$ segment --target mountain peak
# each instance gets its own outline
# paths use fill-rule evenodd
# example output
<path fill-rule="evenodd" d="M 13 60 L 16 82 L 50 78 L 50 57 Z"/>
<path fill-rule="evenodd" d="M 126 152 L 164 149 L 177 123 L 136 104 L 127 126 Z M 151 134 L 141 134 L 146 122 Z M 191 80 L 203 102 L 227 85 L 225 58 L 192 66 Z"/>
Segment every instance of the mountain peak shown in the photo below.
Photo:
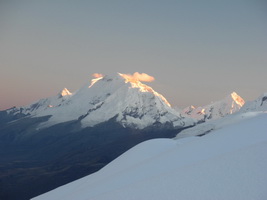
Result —
<path fill-rule="evenodd" d="M 236 92 L 232 92 L 231 95 L 232 99 L 236 102 L 235 103 L 239 105 L 240 107 L 241 108 L 245 103 L 244 99 L 237 94 Z"/>
<path fill-rule="evenodd" d="M 59 94 L 60 98 L 61 97 L 72 95 L 72 93 L 66 88 L 64 88 Z"/>
<path fill-rule="evenodd" d="M 128 82 L 136 82 L 140 81 L 145 82 L 151 82 L 155 80 L 155 78 L 154 77 L 149 75 L 145 73 L 134 72 L 136 73 L 132 74 L 127 74 L 117 73 L 122 77 Z"/>
<path fill-rule="evenodd" d="M 125 79 L 125 83 L 130 83 L 132 87 L 133 88 L 137 88 L 142 92 L 149 92 L 157 96 L 170 107 L 172 106 L 170 104 L 164 96 L 155 91 L 149 86 L 145 84 L 144 84 L 140 81 L 147 82 L 151 82 L 155 80 L 154 77 L 153 77 L 149 75 L 148 74 L 135 72 L 133 75 L 127 74 L 118 73 L 119 75 Z"/>
<path fill-rule="evenodd" d="M 128 74 L 118 73 L 114 76 L 107 75 L 97 74 L 97 76 L 93 75 L 94 79 L 91 80 L 91 83 L 88 88 L 92 88 L 97 82 L 101 80 L 105 82 L 116 81 L 118 81 L 122 83 L 129 84 L 129 87 L 127 88 L 137 88 L 140 92 L 147 93 L 151 93 L 156 96 L 160 98 L 168 107 L 171 107 L 170 103 L 167 100 L 164 96 L 155 91 L 149 86 L 141 82 L 151 82 L 155 80 L 155 78 L 147 74 L 143 73 L 136 72 L 133 74 Z M 120 84 L 119 84 L 120 86 L 122 85 Z"/>
<path fill-rule="evenodd" d="M 151 82 L 155 78 L 144 73 L 139 73 L 137 72 L 133 74 L 127 74 L 119 73 L 115 75 L 107 75 L 95 76 L 90 85 L 84 87 L 74 95 L 72 99 L 79 99 L 79 101 L 83 100 L 79 106 L 80 108 L 82 103 L 86 109 L 81 109 L 82 115 L 81 122 L 84 127 L 89 126 L 93 126 L 99 123 L 113 118 L 124 126 L 136 127 L 141 129 L 151 125 L 159 123 L 164 124 L 168 122 L 172 123 L 175 127 L 181 126 L 187 119 L 184 120 L 179 113 L 172 109 L 168 101 L 164 97 L 142 82 Z M 187 125 L 195 122 L 188 118 L 189 121 L 184 123 Z"/>

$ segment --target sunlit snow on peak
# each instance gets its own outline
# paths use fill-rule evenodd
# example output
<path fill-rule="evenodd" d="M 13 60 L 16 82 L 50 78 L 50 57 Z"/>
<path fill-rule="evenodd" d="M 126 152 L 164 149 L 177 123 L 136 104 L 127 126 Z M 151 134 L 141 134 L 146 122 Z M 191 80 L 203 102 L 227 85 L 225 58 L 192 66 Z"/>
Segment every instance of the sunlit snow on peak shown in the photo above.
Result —
<path fill-rule="evenodd" d="M 136 82 L 140 81 L 145 82 L 151 82 L 155 80 L 155 78 L 154 77 L 149 75 L 145 73 L 142 73 L 136 72 L 133 74 L 127 74 L 117 73 L 121 76 L 128 82 Z"/>
<path fill-rule="evenodd" d="M 98 73 L 95 73 L 91 75 L 95 78 L 91 80 L 91 83 L 89 87 L 87 88 L 91 88 L 97 81 L 101 80 L 104 76 L 102 74 Z"/>
<path fill-rule="evenodd" d="M 105 77 L 104 76 L 104 75 L 100 73 L 95 73 L 91 75 L 95 78 Z"/>
<path fill-rule="evenodd" d="M 141 73 L 135 72 L 133 75 L 127 74 L 118 73 L 119 75 L 125 79 L 125 83 L 129 83 L 128 82 L 131 84 L 132 88 L 137 88 L 142 92 L 148 92 L 152 93 L 157 96 L 161 98 L 170 108 L 171 106 L 170 104 L 165 97 L 155 91 L 150 87 L 140 82 L 141 81 L 150 82 L 154 80 L 154 77 L 148 75 L 144 73 Z"/>
<path fill-rule="evenodd" d="M 70 93 L 69 90 L 66 88 L 64 88 L 61 92 L 60 94 L 63 98 L 63 96 L 72 95 L 71 91 Z"/>
<path fill-rule="evenodd" d="M 239 96 L 239 94 L 238 96 L 236 92 L 232 92 L 231 95 L 231 96 L 236 103 L 237 104 L 241 107 L 245 104 L 245 101 L 243 100 L 244 99 Z"/>

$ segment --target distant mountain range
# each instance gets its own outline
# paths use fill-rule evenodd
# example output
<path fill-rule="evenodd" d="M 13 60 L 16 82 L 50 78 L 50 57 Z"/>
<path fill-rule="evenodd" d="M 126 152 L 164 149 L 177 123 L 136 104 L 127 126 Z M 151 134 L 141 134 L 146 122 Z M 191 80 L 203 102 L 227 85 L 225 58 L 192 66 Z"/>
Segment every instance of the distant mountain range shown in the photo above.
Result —
<path fill-rule="evenodd" d="M 56 96 L 42 99 L 27 106 L 11 108 L 0 112 L 0 199 L 28 199 L 94 172 L 98 170 L 135 145 L 146 140 L 156 138 L 173 138 L 179 133 L 203 124 L 225 118 L 240 110 L 245 101 L 234 92 L 222 100 L 200 108 L 191 107 L 179 112 L 172 108 L 167 100 L 161 95 L 135 77 L 119 73 L 114 76 L 99 76 L 86 84 L 76 92 L 72 93 L 65 88 Z M 245 104 L 244 109 L 260 109 L 259 106 L 265 106 L 266 96 L 262 95 L 262 101 L 257 101 L 249 105 Z"/>
<path fill-rule="evenodd" d="M 253 117 L 259 113 L 266 112 L 267 110 L 267 94 L 263 94 L 255 100 L 254 101 L 250 101 L 245 104 L 241 107 L 239 111 L 235 111 L 237 112 L 231 114 L 227 114 L 223 117 L 219 118 L 216 120 L 209 120 L 204 123 L 198 124 L 198 125 L 188 129 L 186 129 L 180 132 L 176 137 L 176 138 L 180 138 L 192 136 L 201 136 L 209 133 L 215 130 L 217 130 L 229 125 L 237 123 L 245 119 L 253 118 Z M 222 102 L 224 101 L 219 101 Z"/>
<path fill-rule="evenodd" d="M 223 99 L 202 107 L 199 107 L 195 108 L 194 106 L 190 106 L 184 109 L 183 112 L 185 116 L 194 118 L 201 122 L 217 119 L 224 117 L 224 116 L 232 114 L 240 110 L 240 109 L 245 103 L 245 102 L 238 94 L 234 92 L 229 95 Z"/>

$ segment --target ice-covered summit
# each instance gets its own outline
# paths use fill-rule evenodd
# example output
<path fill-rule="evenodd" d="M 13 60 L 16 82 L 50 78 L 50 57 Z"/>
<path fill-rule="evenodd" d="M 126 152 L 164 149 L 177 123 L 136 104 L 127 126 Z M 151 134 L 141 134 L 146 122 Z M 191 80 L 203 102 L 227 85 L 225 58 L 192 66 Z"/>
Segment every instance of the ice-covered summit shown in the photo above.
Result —
<path fill-rule="evenodd" d="M 48 121 L 42 124 L 43 128 L 49 126 L 59 123 L 75 120 L 80 120 L 82 127 L 94 126 L 100 123 L 110 120 L 114 120 L 122 125 L 126 127 L 132 127 L 142 129 L 151 126 L 158 126 L 165 125 L 178 128 L 192 125 L 196 122 L 192 119 L 181 116 L 181 114 L 173 109 L 165 98 L 150 87 L 140 82 L 151 79 L 149 75 L 136 73 L 133 75 L 119 73 L 113 76 L 104 76 L 99 74 L 93 79 L 76 92 L 72 94 L 66 89 L 61 92 L 59 96 L 41 100 L 26 107 L 17 108 L 17 112 L 21 112 L 32 117 L 51 116 Z"/>
<path fill-rule="evenodd" d="M 191 117 L 198 120 L 199 121 L 204 121 L 218 119 L 227 115 L 232 114 L 240 110 L 240 109 L 245 103 L 245 102 L 236 92 L 232 92 L 231 94 L 227 96 L 223 99 L 202 107 L 199 107 L 195 108 L 194 106 L 190 106 L 184 109 L 183 111 L 183 115 Z"/>

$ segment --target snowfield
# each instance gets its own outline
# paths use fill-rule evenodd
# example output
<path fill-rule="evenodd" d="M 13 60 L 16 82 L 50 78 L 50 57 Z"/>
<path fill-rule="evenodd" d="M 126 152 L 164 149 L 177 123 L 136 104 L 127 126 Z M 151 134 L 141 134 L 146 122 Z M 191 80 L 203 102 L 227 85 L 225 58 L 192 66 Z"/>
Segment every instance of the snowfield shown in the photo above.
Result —
<path fill-rule="evenodd" d="M 171 139 L 156 139 L 144 142 L 131 149 L 119 157 L 99 171 L 93 174 L 63 186 L 44 194 L 34 198 L 34 200 L 112 200 L 163 200 L 191 199 L 218 200 L 262 200 L 267 199 L 267 155 L 267 112 L 258 112 L 252 117 L 239 120 L 235 123 L 221 128 L 201 137 L 194 136 L 175 140 Z"/>

